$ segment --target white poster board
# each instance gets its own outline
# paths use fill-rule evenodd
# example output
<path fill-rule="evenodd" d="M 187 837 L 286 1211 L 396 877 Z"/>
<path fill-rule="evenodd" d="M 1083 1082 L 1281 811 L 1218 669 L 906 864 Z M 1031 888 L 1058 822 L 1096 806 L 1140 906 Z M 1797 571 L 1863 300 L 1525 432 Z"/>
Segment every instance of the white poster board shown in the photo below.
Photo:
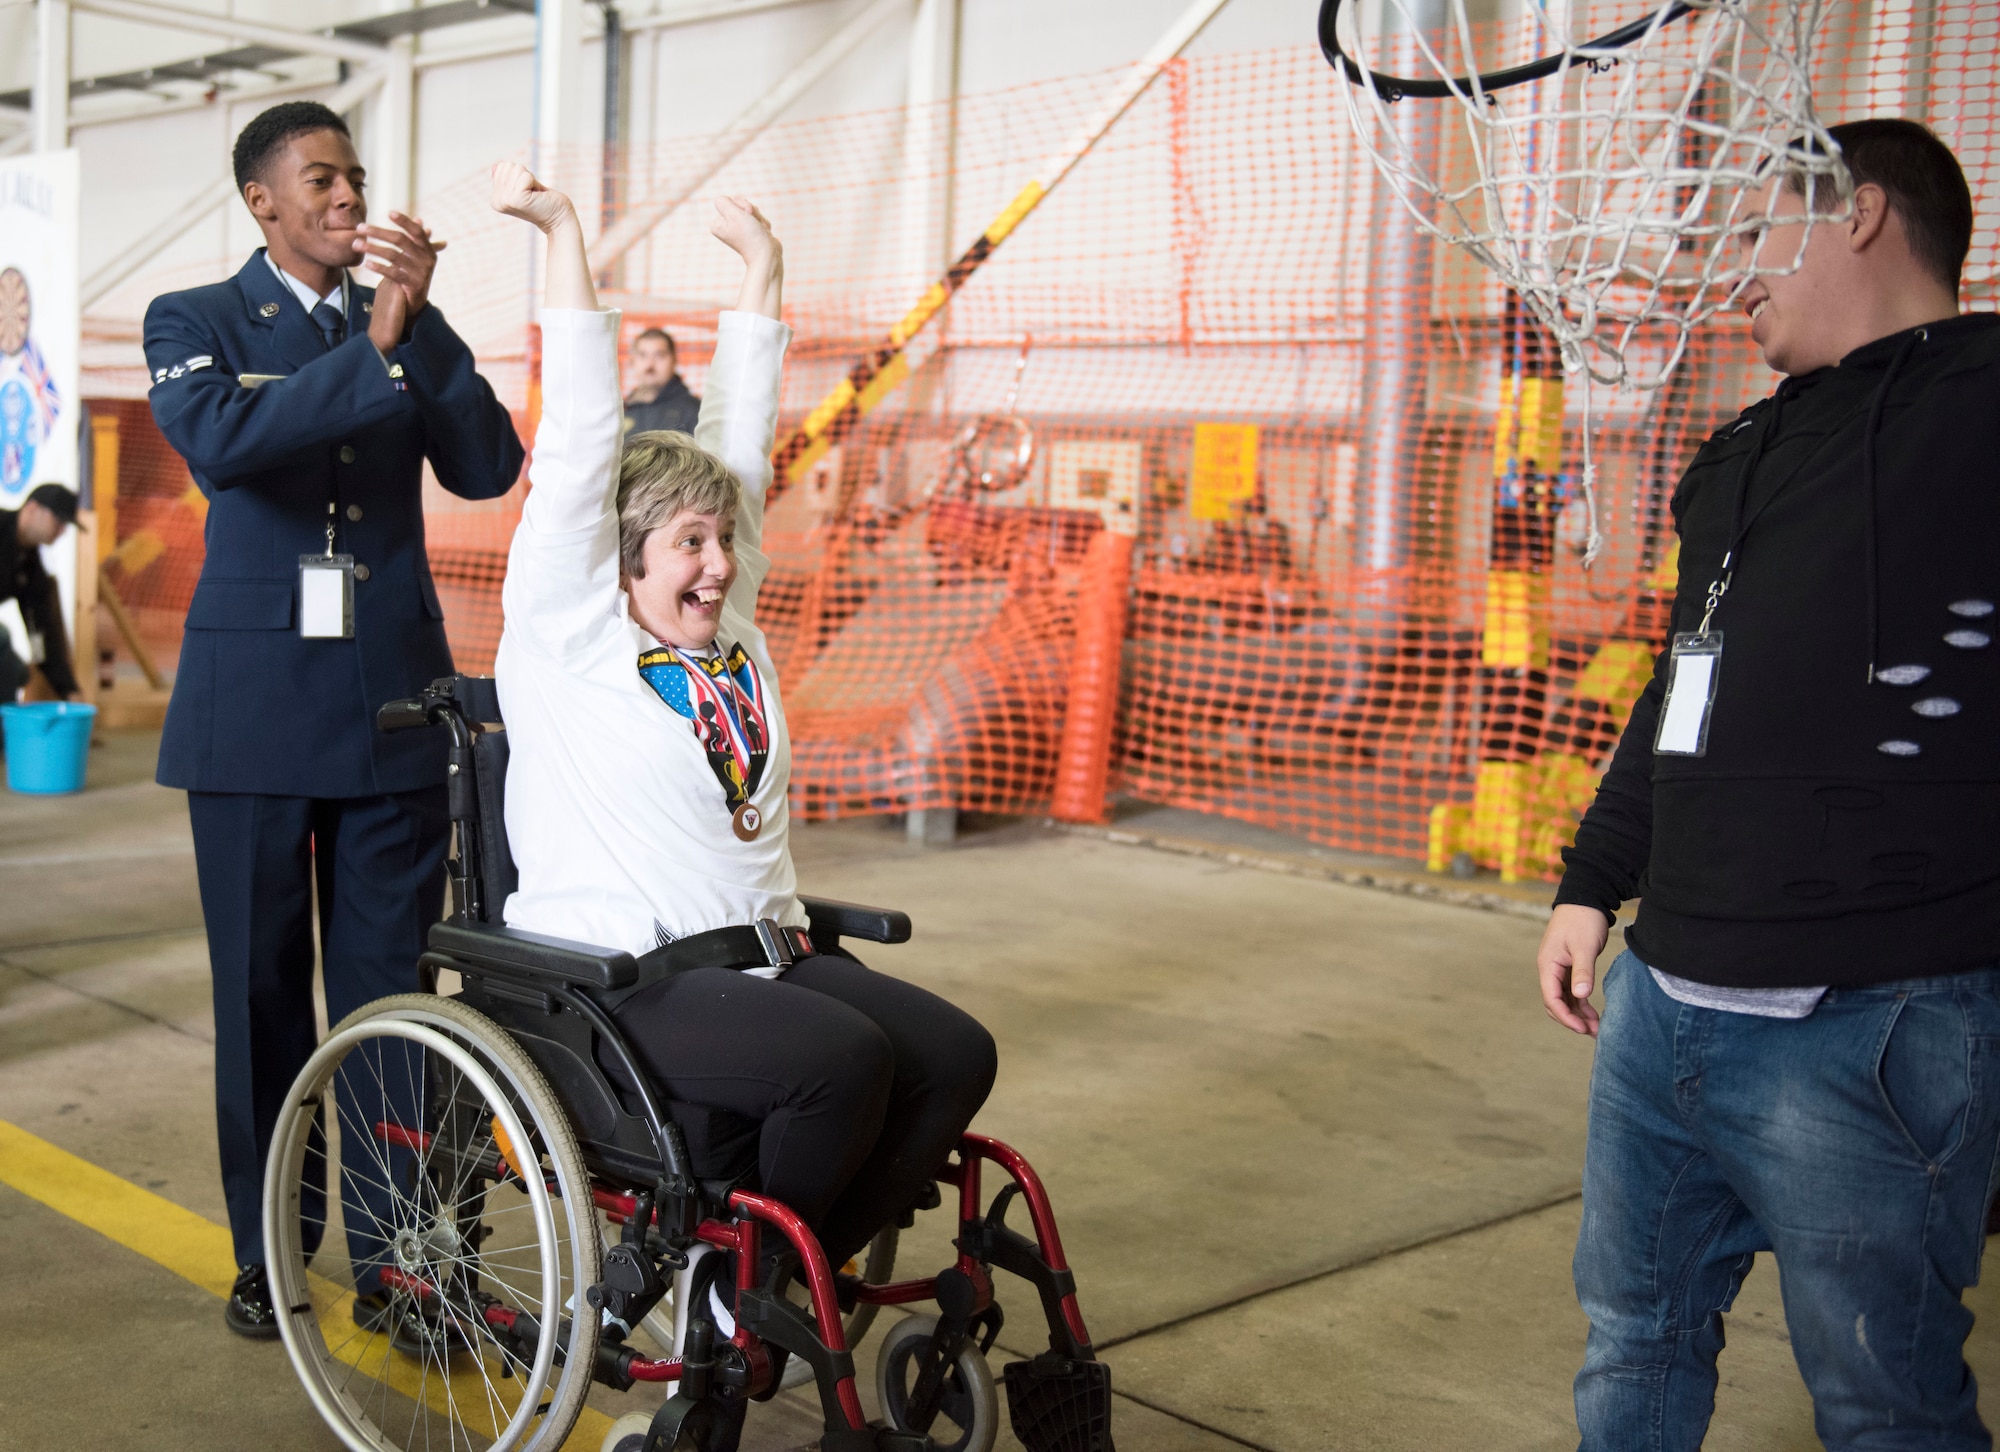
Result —
<path fill-rule="evenodd" d="M 79 164 L 76 150 L 0 158 L 0 509 L 15 510 L 35 487 L 51 482 L 78 489 L 80 308 L 79 303 Z M 60 585 L 64 617 L 75 620 L 76 549 L 73 534 L 43 551 L 44 563 Z"/>

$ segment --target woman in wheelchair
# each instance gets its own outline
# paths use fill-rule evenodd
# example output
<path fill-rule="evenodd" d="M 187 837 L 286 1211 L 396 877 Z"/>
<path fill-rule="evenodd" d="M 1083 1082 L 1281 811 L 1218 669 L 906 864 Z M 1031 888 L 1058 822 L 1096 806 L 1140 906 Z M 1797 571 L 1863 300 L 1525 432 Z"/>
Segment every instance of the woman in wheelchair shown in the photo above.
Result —
<path fill-rule="evenodd" d="M 496 677 L 511 746 L 505 820 L 520 883 L 503 910 L 508 926 L 625 949 L 639 956 L 641 979 L 612 1012 L 686 1129 L 698 1174 L 728 1178 L 754 1147 L 753 1187 L 792 1206 L 817 1234 L 833 1267 L 856 1255 L 928 1185 L 987 1096 L 997 1068 L 993 1039 L 972 1017 L 934 995 L 810 942 L 788 845 L 790 744 L 778 677 L 754 612 L 768 562 L 758 547 L 789 328 L 779 321 L 783 254 L 764 217 L 743 198 L 718 200 L 712 230 L 746 265 L 737 310 L 723 312 L 696 433 L 621 434 L 617 312 L 599 310 L 575 209 L 516 164 L 495 168 L 493 206 L 547 235 L 541 415 L 524 512 L 509 555 Z M 715 1308 L 727 1334 L 731 1307 L 723 1295 Z"/>
<path fill-rule="evenodd" d="M 451 677 L 377 717 L 385 729 L 448 727 L 460 902 L 418 966 L 458 974 L 459 989 L 380 998 L 333 1026 L 286 1096 L 265 1176 L 264 1225 L 281 1332 L 307 1395 L 349 1448 L 555 1452 L 588 1414 L 605 1452 L 733 1452 L 749 1402 L 781 1391 L 788 1355 L 818 1388 L 825 1452 L 990 1452 L 999 1427 L 992 1352 L 1004 1321 L 993 1272 L 1025 1280 L 1048 1333 L 1048 1351 L 1004 1366 L 1009 1417 L 1027 1452 L 1111 1452 L 1109 1370 L 1094 1354 L 1046 1191 L 1023 1155 L 967 1128 L 996 1074 L 993 1039 L 960 1009 L 847 955 L 839 936 L 901 941 L 902 915 L 798 898 L 787 839 L 790 744 L 776 672 L 754 609 L 768 563 L 758 547 L 788 329 L 778 320 L 783 256 L 765 221 L 746 200 L 722 200 L 712 230 L 746 265 L 739 308 L 722 313 L 697 432 L 622 435 L 617 313 L 599 309 L 575 210 L 517 165 L 495 167 L 493 205 L 546 233 L 542 411 L 527 500 L 510 552 L 496 681 Z M 931 1277 L 891 1280 L 895 1226 L 912 1209 L 939 1203 L 938 1184 L 954 1188 L 955 1260 Z M 874 1358 L 882 1423 L 866 1422 L 848 1343 L 879 1307 L 932 1304 L 888 1328 Z M 610 1422 L 585 1405 L 595 1387 L 674 1386 L 658 1408 Z M 836 1274 L 867 1247 L 863 1276 Z M 784 1294 L 796 1269 L 807 1305 Z"/>

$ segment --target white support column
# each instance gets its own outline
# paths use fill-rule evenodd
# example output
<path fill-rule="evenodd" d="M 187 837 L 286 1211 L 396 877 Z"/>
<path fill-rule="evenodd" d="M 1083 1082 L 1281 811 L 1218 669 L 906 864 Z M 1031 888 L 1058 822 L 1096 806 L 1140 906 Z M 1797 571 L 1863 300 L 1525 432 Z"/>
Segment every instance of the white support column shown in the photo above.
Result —
<path fill-rule="evenodd" d="M 369 129 L 370 155 L 367 165 L 372 218 L 385 220 L 391 209 L 412 215 L 414 207 L 415 107 L 414 36 L 404 35 L 391 40 L 383 61 L 381 85 L 372 104 Z"/>
<path fill-rule="evenodd" d="M 537 0 L 537 65 L 533 168 L 552 186 L 574 188 L 577 178 L 555 175 L 558 167 L 575 158 L 565 158 L 564 149 L 580 141 L 581 58 L 584 20 L 584 0 Z"/>
<path fill-rule="evenodd" d="M 39 151 L 57 151 L 68 147 L 71 22 L 70 0 L 37 0 L 37 54 L 33 85 L 33 148 Z"/>
<path fill-rule="evenodd" d="M 944 197 L 948 185 L 950 118 L 942 113 L 957 96 L 956 46 L 960 0 L 918 0 L 909 46 L 901 206 L 899 270 L 910 293 L 917 294 L 949 266 L 949 239 L 944 236 Z"/>

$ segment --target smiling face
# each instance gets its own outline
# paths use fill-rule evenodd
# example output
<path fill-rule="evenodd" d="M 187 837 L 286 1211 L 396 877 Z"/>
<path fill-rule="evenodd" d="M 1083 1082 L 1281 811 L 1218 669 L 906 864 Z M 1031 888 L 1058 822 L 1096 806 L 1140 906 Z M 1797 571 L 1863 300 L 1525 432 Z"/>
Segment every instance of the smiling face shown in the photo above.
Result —
<path fill-rule="evenodd" d="M 1935 297 L 1906 297 L 1912 290 L 1923 295 L 1932 290 L 1910 250 L 1904 227 L 1882 187 L 1869 181 L 1856 186 L 1848 218 L 1807 223 L 1808 200 L 1776 178 L 1766 184 L 1743 218 L 1760 225 L 1739 239 L 1741 264 L 1785 270 L 1751 278 L 1738 300 L 1768 366 L 1781 373 L 1797 375 L 1838 364 L 1848 351 L 1911 322 L 1899 315 L 1913 306 L 1921 322 L 1955 311 L 1949 289 Z M 1833 206 L 1823 195 L 1817 206 L 1822 215 Z"/>
<path fill-rule="evenodd" d="M 1738 302 L 1751 322 L 1752 336 L 1772 369 L 1795 375 L 1838 361 L 1839 352 L 1826 356 L 1834 330 L 1830 324 L 1839 310 L 1833 293 L 1845 249 L 1834 225 L 1805 225 L 1806 200 L 1777 177 L 1767 183 L 1745 219 L 1762 224 L 1739 241 L 1744 265 L 1795 270 L 1752 277 Z"/>
<path fill-rule="evenodd" d="M 358 228 L 366 219 L 365 173 L 348 135 L 324 128 L 293 136 L 265 165 L 261 175 L 245 184 L 243 198 L 263 231 L 273 260 L 283 269 L 324 293 L 331 290 L 340 270 L 357 262 Z"/>
<path fill-rule="evenodd" d="M 722 604 L 739 571 L 734 551 L 735 516 L 684 510 L 648 534 L 642 549 L 643 576 L 625 578 L 633 619 L 666 644 L 689 650 L 705 650 L 716 640 Z"/>

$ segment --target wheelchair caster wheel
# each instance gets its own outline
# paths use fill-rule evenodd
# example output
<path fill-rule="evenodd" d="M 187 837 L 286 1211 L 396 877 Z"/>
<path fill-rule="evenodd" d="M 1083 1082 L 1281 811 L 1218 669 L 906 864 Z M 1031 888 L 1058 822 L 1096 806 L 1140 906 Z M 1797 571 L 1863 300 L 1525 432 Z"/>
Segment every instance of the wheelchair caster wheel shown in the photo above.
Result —
<path fill-rule="evenodd" d="M 607 1432 L 600 1446 L 599 1452 L 640 1452 L 652 1422 L 652 1414 L 632 1413 L 618 1418 Z M 678 1451 L 693 1445 L 683 1438 L 676 1438 L 672 1447 Z"/>
<path fill-rule="evenodd" d="M 967 1343 L 946 1376 L 937 1414 L 927 1431 L 936 1452 L 991 1452 L 999 1426 L 998 1398 L 992 1373 L 976 1345 Z M 936 1317 L 913 1315 L 891 1328 L 885 1336 L 878 1360 L 877 1387 L 883 1414 L 893 1429 L 911 1431 L 907 1418 L 910 1395 L 918 1379 L 920 1356 L 936 1330 Z"/>
<path fill-rule="evenodd" d="M 617 1419 L 607 1432 L 601 1444 L 600 1452 L 640 1452 L 652 1419 L 650 1414 L 632 1413 Z"/>

